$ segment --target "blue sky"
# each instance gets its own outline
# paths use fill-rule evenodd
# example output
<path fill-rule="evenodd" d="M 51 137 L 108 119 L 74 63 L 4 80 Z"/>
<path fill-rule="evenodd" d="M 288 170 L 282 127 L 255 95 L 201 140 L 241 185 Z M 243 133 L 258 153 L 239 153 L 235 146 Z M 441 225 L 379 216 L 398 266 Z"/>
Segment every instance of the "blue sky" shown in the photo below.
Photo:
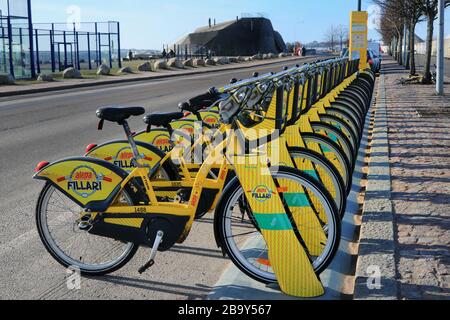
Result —
<path fill-rule="evenodd" d="M 325 34 L 330 25 L 349 25 L 349 12 L 357 7 L 357 0 L 212 0 L 119 0 L 32 0 L 33 18 L 35 22 L 66 22 L 73 14 L 67 12 L 74 5 L 80 8 L 80 21 L 99 21 L 116 20 L 121 22 L 122 40 L 122 48 L 160 49 L 163 44 L 171 44 L 185 34 L 191 32 L 199 26 L 207 25 L 209 17 L 214 18 L 219 22 L 234 19 L 244 13 L 263 13 L 272 20 L 275 29 L 280 31 L 286 41 L 298 40 L 303 42 L 320 41 L 325 40 Z M 418 34 L 424 38 L 426 30 L 425 26 L 418 26 Z M 367 9 L 373 4 L 368 0 L 363 0 L 363 9 Z M 372 30 L 370 36 L 377 41 L 380 37 L 376 31 Z M 450 22 L 450 10 L 446 10 L 446 20 Z M 450 34 L 450 23 L 447 23 L 446 34 Z"/>

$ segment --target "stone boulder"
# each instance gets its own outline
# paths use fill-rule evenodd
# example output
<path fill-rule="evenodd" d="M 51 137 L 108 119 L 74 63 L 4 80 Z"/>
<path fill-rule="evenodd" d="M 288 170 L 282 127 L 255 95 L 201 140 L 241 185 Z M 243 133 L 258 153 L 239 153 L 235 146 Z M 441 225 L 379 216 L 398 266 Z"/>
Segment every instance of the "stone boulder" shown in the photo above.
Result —
<path fill-rule="evenodd" d="M 236 57 L 230 57 L 229 59 L 230 63 L 238 63 L 241 61 Z"/>
<path fill-rule="evenodd" d="M 216 64 L 224 65 L 229 64 L 230 64 L 230 62 L 229 58 L 225 57 L 216 57 L 214 58 L 213 59 Z"/>
<path fill-rule="evenodd" d="M 0 85 L 11 85 L 15 83 L 15 81 L 13 77 L 11 75 L 7 74 L 0 74 Z"/>
<path fill-rule="evenodd" d="M 182 61 L 176 58 L 173 58 L 168 61 L 167 65 L 172 68 L 183 69 L 184 69 L 184 66 Z"/>
<path fill-rule="evenodd" d="M 238 61 L 241 62 L 245 62 L 246 60 L 246 58 L 242 56 L 237 57 Z"/>
<path fill-rule="evenodd" d="M 193 64 L 196 67 L 201 67 L 199 66 L 204 67 L 206 65 L 205 62 L 205 60 L 201 59 L 194 59 Z"/>
<path fill-rule="evenodd" d="M 129 74 L 133 73 L 133 71 L 131 67 L 125 67 L 121 68 L 118 72 L 120 74 Z"/>
<path fill-rule="evenodd" d="M 82 77 L 81 72 L 78 70 L 72 67 L 63 71 L 63 78 L 66 79 L 81 79 Z"/>
<path fill-rule="evenodd" d="M 249 62 L 253 61 L 253 58 L 251 57 L 245 57 L 244 60 L 245 58 L 245 62 Z"/>
<path fill-rule="evenodd" d="M 103 65 L 100 65 L 97 71 L 97 75 L 103 75 L 105 76 L 110 74 L 110 67 L 105 64 L 101 64 Z"/>
<path fill-rule="evenodd" d="M 157 70 L 164 70 L 168 69 L 168 66 L 166 60 L 158 60 L 156 61 L 155 61 L 154 65 L 154 69 Z"/>
<path fill-rule="evenodd" d="M 205 62 L 206 65 L 209 66 L 215 66 L 216 64 L 216 62 L 212 59 L 207 59 Z"/>
<path fill-rule="evenodd" d="M 39 74 L 39 77 L 38 75 L 37 81 L 42 82 L 50 82 L 54 81 L 54 79 L 52 75 L 50 74 Z"/>
<path fill-rule="evenodd" d="M 185 60 L 183 63 L 184 67 L 194 67 L 194 63 L 193 59 L 187 59 L 189 60 Z"/>
<path fill-rule="evenodd" d="M 268 59 L 274 59 L 275 58 L 275 54 L 271 53 L 268 53 L 267 55 Z"/>
<path fill-rule="evenodd" d="M 251 57 L 252 61 L 257 60 L 261 60 L 263 59 L 263 55 L 261 54 L 257 54 Z"/>
<path fill-rule="evenodd" d="M 152 67 L 150 62 L 146 62 L 138 66 L 138 71 L 143 72 L 148 72 L 152 71 Z"/>
<path fill-rule="evenodd" d="M 284 53 L 280 53 L 279 56 L 279 58 L 283 58 L 288 56 L 288 54 L 283 52 Z"/>

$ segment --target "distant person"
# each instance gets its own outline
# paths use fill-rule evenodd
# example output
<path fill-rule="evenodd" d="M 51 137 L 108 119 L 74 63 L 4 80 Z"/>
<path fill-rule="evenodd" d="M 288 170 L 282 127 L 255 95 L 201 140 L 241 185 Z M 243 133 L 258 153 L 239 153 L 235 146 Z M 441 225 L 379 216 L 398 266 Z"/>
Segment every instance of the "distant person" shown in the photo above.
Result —
<path fill-rule="evenodd" d="M 128 59 L 129 61 L 133 61 L 133 52 L 130 50 L 128 53 Z"/>
<path fill-rule="evenodd" d="M 306 56 L 307 51 L 305 46 L 304 48 L 303 46 L 302 51 L 302 56 Z"/>
<path fill-rule="evenodd" d="M 169 51 L 168 58 L 172 58 L 176 57 L 176 55 L 174 51 L 175 50 L 170 49 L 172 50 Z"/>
<path fill-rule="evenodd" d="M 167 57 L 167 53 L 165 49 L 164 49 L 162 53 L 162 57 L 165 58 Z"/>

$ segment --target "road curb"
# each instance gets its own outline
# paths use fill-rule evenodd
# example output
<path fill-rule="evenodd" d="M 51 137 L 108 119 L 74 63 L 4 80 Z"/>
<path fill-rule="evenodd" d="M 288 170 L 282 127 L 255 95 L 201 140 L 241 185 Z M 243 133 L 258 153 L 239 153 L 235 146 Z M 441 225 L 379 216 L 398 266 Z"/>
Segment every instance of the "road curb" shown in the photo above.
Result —
<path fill-rule="evenodd" d="M 368 177 L 368 182 L 363 211 L 358 258 L 355 279 L 355 285 L 354 300 L 396 300 L 398 296 L 395 265 L 395 251 L 393 206 L 391 200 L 391 181 L 389 157 L 388 130 L 386 103 L 385 75 L 381 74 L 379 81 L 379 86 L 376 109 Z"/>
<path fill-rule="evenodd" d="M 273 60 L 270 62 L 262 63 L 251 65 L 245 65 L 241 64 L 231 68 L 226 68 L 205 70 L 204 68 L 200 71 L 159 75 L 155 75 L 146 77 L 134 78 L 130 78 L 115 80 L 96 81 L 71 85 L 65 85 L 54 87 L 39 88 L 6 92 L 0 92 L 0 97 L 8 97 L 13 96 L 34 94 L 38 93 L 53 92 L 74 89 L 118 84 L 138 82 L 153 80 L 158 80 L 179 77 L 208 74 L 225 71 L 229 71 L 262 67 L 268 65 L 278 63 L 282 64 L 284 62 L 288 63 L 290 62 L 304 59 L 309 57 L 292 57 L 294 58 L 279 61 Z"/>

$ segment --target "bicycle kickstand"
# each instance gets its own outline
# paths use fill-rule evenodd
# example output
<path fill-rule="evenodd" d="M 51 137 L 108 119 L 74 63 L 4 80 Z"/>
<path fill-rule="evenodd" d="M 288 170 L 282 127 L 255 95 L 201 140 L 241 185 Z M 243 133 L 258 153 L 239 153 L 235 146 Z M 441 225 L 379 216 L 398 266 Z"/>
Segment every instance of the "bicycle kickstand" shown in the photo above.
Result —
<path fill-rule="evenodd" d="M 143 274 L 145 272 L 156 263 L 155 262 L 154 260 L 158 251 L 159 246 L 162 241 L 164 234 L 162 231 L 158 231 L 152 248 L 149 261 L 143 266 L 138 270 L 139 274 Z"/>

